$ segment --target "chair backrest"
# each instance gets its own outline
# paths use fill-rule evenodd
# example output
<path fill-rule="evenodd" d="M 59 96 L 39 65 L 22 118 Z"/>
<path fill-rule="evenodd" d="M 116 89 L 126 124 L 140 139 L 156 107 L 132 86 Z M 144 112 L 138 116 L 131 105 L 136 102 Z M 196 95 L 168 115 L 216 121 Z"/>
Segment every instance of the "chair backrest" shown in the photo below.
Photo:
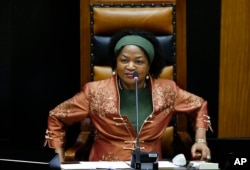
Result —
<path fill-rule="evenodd" d="M 107 77 L 98 77 L 93 70 L 94 66 L 105 66 L 105 56 L 99 57 L 94 53 L 92 45 L 94 36 L 109 36 L 119 30 L 119 29 L 128 27 L 145 29 L 154 33 L 157 35 L 167 35 L 172 34 L 173 38 L 172 42 L 175 47 L 174 51 L 168 51 L 168 54 L 174 52 L 169 57 L 175 56 L 175 62 L 171 64 L 176 66 L 174 72 L 170 72 L 170 76 L 175 79 L 178 85 L 182 88 L 186 89 L 186 12 L 185 5 L 187 0 L 80 0 L 80 48 L 81 52 L 80 59 L 80 65 L 81 69 L 80 72 L 81 86 L 90 81 L 95 79 L 102 79 Z M 107 68 L 104 70 L 110 74 L 112 72 Z M 167 8 L 171 11 L 166 12 Z M 106 17 L 106 21 L 102 18 Z"/>
<path fill-rule="evenodd" d="M 141 29 L 154 33 L 159 41 L 163 51 L 163 55 L 165 60 L 166 66 L 162 72 L 161 77 L 172 79 L 175 79 L 174 74 L 176 60 L 175 59 L 176 55 L 175 44 L 176 44 L 175 37 L 175 4 L 154 4 L 156 5 L 148 4 L 132 4 L 134 5 L 128 4 L 111 5 L 109 4 L 92 4 L 90 8 L 91 38 L 91 69 L 90 73 L 92 81 L 104 79 L 109 77 L 113 74 L 110 66 L 111 62 L 108 55 L 108 47 L 111 36 L 115 33 L 124 28 Z"/>
<path fill-rule="evenodd" d="M 163 55 L 165 59 L 166 66 L 163 70 L 161 77 L 175 80 L 181 87 L 185 88 L 186 84 L 185 55 L 179 56 L 182 57 L 177 59 L 178 56 L 176 43 L 176 23 L 176 0 L 159 0 L 155 1 L 145 0 L 142 1 L 138 0 L 129 0 L 125 1 L 119 0 L 81 0 L 80 24 L 81 28 L 80 30 L 81 50 L 81 86 L 89 81 L 94 81 L 108 78 L 112 75 L 112 71 L 108 55 L 108 44 L 112 35 L 120 30 L 125 28 L 134 29 L 142 29 L 154 33 L 159 41 L 163 51 Z M 179 120 L 179 116 L 175 118 L 175 129 L 171 129 L 176 133 L 179 131 L 186 131 L 186 120 L 183 114 Z M 182 44 L 178 48 L 184 47 Z M 183 42 L 185 45 L 185 37 Z M 183 51 L 179 53 L 183 55 Z M 167 139 L 171 141 L 175 139 Z"/>

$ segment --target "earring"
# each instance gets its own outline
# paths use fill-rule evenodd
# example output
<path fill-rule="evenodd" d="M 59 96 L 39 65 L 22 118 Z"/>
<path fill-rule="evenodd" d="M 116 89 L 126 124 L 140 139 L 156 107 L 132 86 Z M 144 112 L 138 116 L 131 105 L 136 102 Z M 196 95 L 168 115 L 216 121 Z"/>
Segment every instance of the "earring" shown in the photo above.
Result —
<path fill-rule="evenodd" d="M 116 72 L 114 71 L 113 70 L 112 75 L 116 75 Z"/>
<path fill-rule="evenodd" d="M 146 78 L 148 81 L 149 77 L 149 74 L 147 74 Z"/>

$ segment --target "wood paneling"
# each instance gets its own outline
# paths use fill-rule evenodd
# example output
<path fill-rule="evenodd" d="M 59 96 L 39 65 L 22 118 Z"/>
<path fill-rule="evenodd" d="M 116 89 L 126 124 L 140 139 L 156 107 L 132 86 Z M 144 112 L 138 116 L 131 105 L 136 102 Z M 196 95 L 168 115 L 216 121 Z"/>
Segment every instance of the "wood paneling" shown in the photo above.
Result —
<path fill-rule="evenodd" d="M 176 79 L 177 83 L 181 88 L 186 89 L 187 89 L 187 64 L 186 66 L 187 60 L 186 33 L 186 0 L 176 0 L 176 44 L 176 52 L 177 50 L 176 58 L 176 62 L 177 68 L 176 73 L 177 71 Z"/>
<path fill-rule="evenodd" d="M 90 10 L 89 5 L 90 5 L 88 0 L 80 0 L 80 87 L 82 87 L 85 83 L 89 82 L 91 78 L 90 73 L 90 50 Z"/>
<path fill-rule="evenodd" d="M 250 111 L 249 107 L 250 103 L 250 43 L 250 9 L 249 11 L 250 4 L 250 0 L 221 0 L 221 31 L 220 64 L 220 73 L 219 96 L 219 110 L 218 133 L 218 137 L 250 137 Z"/>

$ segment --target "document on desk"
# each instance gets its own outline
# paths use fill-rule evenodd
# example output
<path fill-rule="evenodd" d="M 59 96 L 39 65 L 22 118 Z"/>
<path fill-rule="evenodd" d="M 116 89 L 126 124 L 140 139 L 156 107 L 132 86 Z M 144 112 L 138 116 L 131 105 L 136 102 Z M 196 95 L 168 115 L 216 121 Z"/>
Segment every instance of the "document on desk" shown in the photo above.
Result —
<path fill-rule="evenodd" d="M 132 169 L 130 165 L 130 162 L 124 161 L 89 161 L 87 162 L 82 162 L 70 164 L 61 164 L 61 170 L 72 170 L 89 169 Z M 175 166 L 172 162 L 166 161 L 160 161 L 158 163 L 158 167 L 160 168 L 173 167 L 177 167 L 179 166 Z"/>
<path fill-rule="evenodd" d="M 80 162 L 76 164 L 62 164 L 61 166 L 61 170 L 71 170 L 88 169 L 131 169 L 130 164 L 128 162 L 120 161 L 90 161 L 86 162 Z"/>
<path fill-rule="evenodd" d="M 206 170 L 208 169 L 210 170 L 217 169 L 215 170 L 219 169 L 219 164 L 217 163 L 212 162 L 200 161 L 190 161 L 188 166 L 191 168 L 202 169 Z"/>

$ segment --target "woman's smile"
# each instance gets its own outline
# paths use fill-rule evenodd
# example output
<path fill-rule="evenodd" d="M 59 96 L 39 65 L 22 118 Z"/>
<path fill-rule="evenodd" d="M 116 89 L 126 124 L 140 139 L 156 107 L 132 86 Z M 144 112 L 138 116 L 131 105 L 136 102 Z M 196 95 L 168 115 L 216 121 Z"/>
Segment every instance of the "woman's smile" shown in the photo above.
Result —
<path fill-rule="evenodd" d="M 133 79 L 133 73 L 125 73 L 125 74 L 129 79 Z"/>

